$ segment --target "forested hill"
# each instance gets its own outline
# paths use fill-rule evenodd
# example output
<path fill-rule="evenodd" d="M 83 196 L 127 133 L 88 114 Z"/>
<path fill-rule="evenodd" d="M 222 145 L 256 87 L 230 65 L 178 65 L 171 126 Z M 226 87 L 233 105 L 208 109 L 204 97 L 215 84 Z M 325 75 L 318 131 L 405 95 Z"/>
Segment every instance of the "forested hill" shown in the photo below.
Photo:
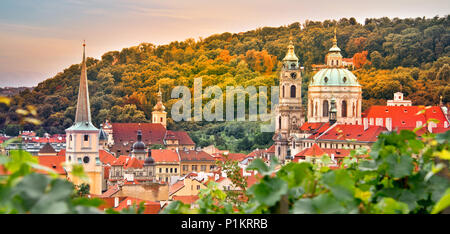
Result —
<path fill-rule="evenodd" d="M 160 84 L 163 91 L 163 96 L 170 118 L 170 108 L 175 101 L 170 99 L 171 88 L 178 85 L 192 86 L 194 77 L 203 77 L 203 87 L 216 84 L 220 87 L 242 85 L 277 85 L 280 62 L 285 54 L 289 39 L 292 36 L 296 54 L 305 68 L 303 90 L 306 90 L 308 79 L 313 75 L 311 64 L 323 64 L 325 55 L 331 46 L 335 26 L 337 30 L 338 45 L 346 59 L 354 56 L 357 67 L 356 73 L 363 87 L 364 108 L 373 104 L 385 104 L 384 100 L 392 98 L 394 91 L 402 90 L 415 104 L 437 104 L 441 94 L 446 102 L 450 101 L 450 89 L 448 85 L 450 70 L 450 17 L 404 19 L 368 19 L 362 24 L 357 23 L 355 19 L 327 20 L 322 22 L 308 21 L 302 24 L 296 23 L 280 27 L 265 27 L 241 33 L 222 33 L 198 40 L 190 39 L 159 46 L 148 43 L 105 53 L 100 60 L 87 58 L 91 110 L 93 122 L 97 126 L 106 119 L 116 122 L 133 122 L 150 120 L 151 110 L 156 101 L 156 93 Z M 60 133 L 73 124 L 79 82 L 80 64 L 74 64 L 55 76 L 42 82 L 32 91 L 26 90 L 15 96 L 10 108 L 1 105 L 0 122 L 0 129 L 13 128 L 17 120 L 15 109 L 29 105 L 36 106 L 42 123 L 40 127 L 25 126 L 25 129 L 33 129 L 39 132 Z M 169 121 L 170 128 L 188 125 L 175 125 Z M 81 58 L 81 43 L 80 53 L 72 56 Z M 197 125 L 189 125 L 192 129 Z"/>

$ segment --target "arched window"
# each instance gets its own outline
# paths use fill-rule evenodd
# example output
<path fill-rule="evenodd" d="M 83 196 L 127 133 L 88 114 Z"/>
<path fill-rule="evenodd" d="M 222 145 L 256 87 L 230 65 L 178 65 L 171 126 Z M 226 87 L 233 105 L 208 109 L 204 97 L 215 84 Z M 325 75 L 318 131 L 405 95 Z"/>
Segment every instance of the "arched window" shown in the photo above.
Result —
<path fill-rule="evenodd" d="M 285 95 L 285 88 L 286 87 L 282 86 L 282 96 L 284 99 Z"/>
<path fill-rule="evenodd" d="M 342 117 L 347 117 L 347 104 L 346 100 L 343 100 L 342 103 L 342 109 L 341 114 L 342 112 Z"/>
<path fill-rule="evenodd" d="M 331 60 L 331 64 L 333 67 L 334 63 L 334 60 Z"/>
<path fill-rule="evenodd" d="M 328 102 L 329 101 L 325 100 L 323 102 L 323 117 L 328 117 L 329 113 L 329 107 Z"/>
<path fill-rule="evenodd" d="M 279 129 L 281 129 L 281 125 L 282 121 L 281 120 L 281 115 L 279 118 Z"/>
<path fill-rule="evenodd" d="M 290 96 L 291 98 L 295 98 L 296 96 L 296 86 L 294 85 L 292 85 L 290 89 Z"/>
<path fill-rule="evenodd" d="M 291 65 L 291 69 L 295 69 L 296 67 L 296 66 L 293 62 Z"/>
<path fill-rule="evenodd" d="M 312 99 L 310 103 L 311 112 L 311 116 L 314 116 L 314 107 Z"/>
<path fill-rule="evenodd" d="M 281 155 L 281 147 L 278 147 L 278 155 Z"/>

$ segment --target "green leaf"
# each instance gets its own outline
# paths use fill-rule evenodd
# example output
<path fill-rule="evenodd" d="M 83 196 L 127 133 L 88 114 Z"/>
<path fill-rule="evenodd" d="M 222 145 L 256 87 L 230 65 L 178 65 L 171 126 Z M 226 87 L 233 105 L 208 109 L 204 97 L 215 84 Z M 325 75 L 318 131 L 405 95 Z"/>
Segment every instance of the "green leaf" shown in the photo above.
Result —
<path fill-rule="evenodd" d="M 400 178 L 411 175 L 414 168 L 413 161 L 412 157 L 407 155 L 403 155 L 389 154 L 385 159 L 385 160 L 387 167 L 387 172 L 389 176 L 396 178 Z"/>
<path fill-rule="evenodd" d="M 392 198 L 383 198 L 382 200 L 375 205 L 376 213 L 387 214 L 405 214 L 409 213 L 408 205 L 402 202 L 397 201 Z"/>
<path fill-rule="evenodd" d="M 450 206 L 450 188 L 448 188 L 445 192 L 444 196 L 439 200 L 433 208 L 432 212 L 430 213 L 435 214 L 436 214 L 440 212 Z"/>
<path fill-rule="evenodd" d="M 342 214 L 350 212 L 338 202 L 334 197 L 329 194 L 325 193 L 313 198 L 306 198 L 298 200 L 293 206 L 292 213 L 297 214 Z"/>
<path fill-rule="evenodd" d="M 252 186 L 248 191 L 249 193 L 254 195 L 256 200 L 262 204 L 269 206 L 273 206 L 280 200 L 281 196 L 288 192 L 288 184 L 283 180 L 279 178 L 272 178 L 265 176 L 260 182 Z"/>
<path fill-rule="evenodd" d="M 341 200 L 345 200 L 349 201 L 354 199 L 354 189 L 355 189 L 354 185 L 355 183 L 353 179 L 347 170 L 340 169 L 338 170 L 331 171 L 323 175 L 322 180 L 322 181 L 326 187 L 330 189 L 336 198 Z"/>

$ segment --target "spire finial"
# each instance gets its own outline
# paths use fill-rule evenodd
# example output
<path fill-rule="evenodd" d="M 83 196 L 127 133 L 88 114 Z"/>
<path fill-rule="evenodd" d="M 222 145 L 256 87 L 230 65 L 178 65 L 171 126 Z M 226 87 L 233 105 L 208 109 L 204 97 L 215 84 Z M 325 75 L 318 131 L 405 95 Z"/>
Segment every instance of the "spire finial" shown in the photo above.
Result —
<path fill-rule="evenodd" d="M 333 45 L 337 45 L 337 39 L 336 34 L 337 36 L 336 30 L 336 26 L 334 29 L 334 36 L 333 41 Z"/>

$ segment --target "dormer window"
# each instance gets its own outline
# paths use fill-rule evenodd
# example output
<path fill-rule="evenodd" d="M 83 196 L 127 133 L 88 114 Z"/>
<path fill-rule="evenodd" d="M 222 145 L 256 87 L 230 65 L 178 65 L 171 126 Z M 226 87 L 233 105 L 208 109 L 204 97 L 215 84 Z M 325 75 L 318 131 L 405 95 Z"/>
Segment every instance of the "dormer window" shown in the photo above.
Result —
<path fill-rule="evenodd" d="M 89 135 L 84 135 L 84 141 L 89 141 Z"/>

